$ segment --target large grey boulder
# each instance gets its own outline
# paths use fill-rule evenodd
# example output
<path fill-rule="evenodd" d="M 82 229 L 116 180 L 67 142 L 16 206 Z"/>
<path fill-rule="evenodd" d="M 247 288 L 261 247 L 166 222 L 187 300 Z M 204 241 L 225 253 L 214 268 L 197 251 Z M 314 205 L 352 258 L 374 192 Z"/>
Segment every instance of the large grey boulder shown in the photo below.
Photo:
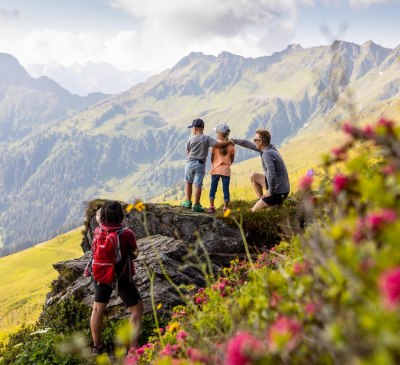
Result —
<path fill-rule="evenodd" d="M 214 273 L 218 274 L 218 269 L 228 264 L 235 257 L 244 255 L 244 248 L 238 227 L 227 224 L 224 220 L 205 213 L 194 213 L 184 208 L 167 205 L 148 204 L 145 211 L 139 212 L 134 211 L 126 216 L 125 222 L 127 226 L 133 229 L 136 235 L 140 255 L 135 261 L 136 274 L 134 280 L 142 297 L 145 308 L 145 313 L 151 312 L 151 298 L 149 272 L 154 273 L 154 297 L 157 304 L 162 303 L 164 308 L 170 308 L 183 302 L 165 275 L 165 272 L 176 285 L 192 285 L 195 289 L 204 286 L 205 282 L 203 272 L 206 266 L 206 255 L 210 257 Z M 53 289 L 47 296 L 46 305 L 50 306 L 73 297 L 91 307 L 93 300 L 93 289 L 89 278 L 83 276 L 84 269 L 90 257 L 88 250 L 81 258 L 57 263 L 52 266 L 59 272 L 59 276 L 52 284 Z M 118 317 L 126 315 L 126 311 L 120 299 L 116 296 L 114 290 L 108 309 L 112 315 Z M 95 228 L 97 224 L 93 216 L 87 217 L 89 225 L 83 239 L 82 247 L 87 249 Z M 145 229 L 144 220 L 147 228 Z"/>

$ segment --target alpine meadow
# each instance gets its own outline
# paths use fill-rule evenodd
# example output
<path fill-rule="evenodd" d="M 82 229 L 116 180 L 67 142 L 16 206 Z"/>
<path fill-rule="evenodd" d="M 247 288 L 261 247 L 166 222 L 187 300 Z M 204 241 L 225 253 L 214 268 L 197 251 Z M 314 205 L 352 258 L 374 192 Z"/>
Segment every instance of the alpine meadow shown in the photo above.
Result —
<path fill-rule="evenodd" d="M 50 1 L 0 0 L 0 365 L 400 365 L 400 86 L 400 0 L 201 0 L 68 0 Z"/>

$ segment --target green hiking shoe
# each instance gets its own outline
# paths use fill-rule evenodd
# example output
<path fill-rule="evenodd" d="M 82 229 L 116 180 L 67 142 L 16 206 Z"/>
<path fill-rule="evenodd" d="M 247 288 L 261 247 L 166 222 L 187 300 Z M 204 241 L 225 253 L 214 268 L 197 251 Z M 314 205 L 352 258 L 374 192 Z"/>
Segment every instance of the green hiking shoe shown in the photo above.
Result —
<path fill-rule="evenodd" d="M 188 209 L 192 208 L 192 202 L 188 200 L 186 200 L 184 201 L 179 205 L 185 208 L 189 208 Z"/>
<path fill-rule="evenodd" d="M 194 204 L 192 208 L 192 211 L 195 212 L 205 212 L 206 209 L 204 208 L 199 204 Z"/>

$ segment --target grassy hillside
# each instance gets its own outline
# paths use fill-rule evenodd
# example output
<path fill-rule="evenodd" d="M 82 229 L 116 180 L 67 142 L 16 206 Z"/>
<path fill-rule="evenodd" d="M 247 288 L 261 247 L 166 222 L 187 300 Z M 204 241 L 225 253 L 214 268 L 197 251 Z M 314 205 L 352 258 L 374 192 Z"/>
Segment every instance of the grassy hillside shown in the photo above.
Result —
<path fill-rule="evenodd" d="M 59 236 L 47 242 L 35 246 L 31 248 L 6 257 L 0 258 L 0 342 L 10 333 L 15 331 L 23 324 L 30 324 L 36 321 L 42 309 L 46 295 L 49 291 L 49 284 L 57 277 L 57 273 L 51 264 L 61 261 L 76 258 L 82 256 L 82 250 L 80 246 L 81 236 L 80 228 Z"/>

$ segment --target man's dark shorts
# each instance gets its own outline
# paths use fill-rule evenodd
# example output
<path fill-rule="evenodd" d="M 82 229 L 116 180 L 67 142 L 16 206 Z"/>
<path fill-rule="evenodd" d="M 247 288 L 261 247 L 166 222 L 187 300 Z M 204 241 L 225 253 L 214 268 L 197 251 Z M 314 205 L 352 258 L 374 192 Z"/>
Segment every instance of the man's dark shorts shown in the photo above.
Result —
<path fill-rule="evenodd" d="M 270 206 L 279 205 L 281 205 L 288 195 L 288 193 L 284 193 L 286 194 L 276 194 L 262 198 L 263 201 Z"/>
<path fill-rule="evenodd" d="M 130 282 L 126 280 L 118 280 L 118 295 L 123 301 L 127 307 L 129 307 L 137 305 L 141 299 L 139 292 L 135 285 L 133 281 Z M 110 299 L 113 288 L 109 285 L 94 282 L 94 288 L 95 294 L 94 301 L 101 303 L 108 303 Z"/>

